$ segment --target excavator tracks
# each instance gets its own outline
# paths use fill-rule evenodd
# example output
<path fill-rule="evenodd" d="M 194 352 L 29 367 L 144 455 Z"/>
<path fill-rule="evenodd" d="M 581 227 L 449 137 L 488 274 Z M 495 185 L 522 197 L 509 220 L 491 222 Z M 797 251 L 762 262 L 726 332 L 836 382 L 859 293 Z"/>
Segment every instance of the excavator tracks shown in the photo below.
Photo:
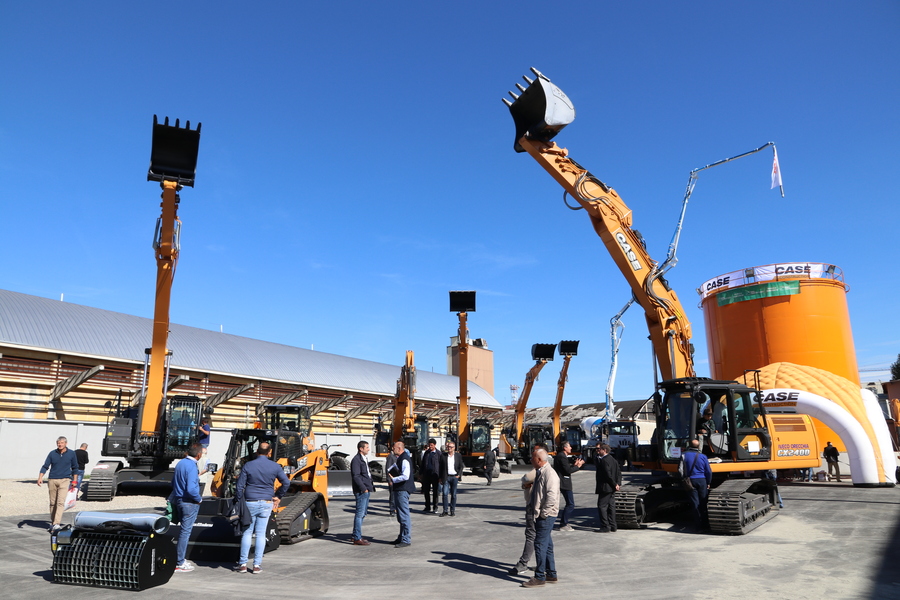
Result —
<path fill-rule="evenodd" d="M 646 515 L 643 501 L 643 497 L 646 492 L 642 490 L 625 489 L 619 491 L 614 495 L 615 503 L 616 526 L 625 529 L 635 529 L 640 527 Z"/>
<path fill-rule="evenodd" d="M 749 480 L 733 479 L 724 482 L 710 491 L 708 502 L 708 512 L 711 531 L 716 534 L 735 535 L 746 534 L 777 515 L 778 511 L 774 503 L 774 485 L 765 480 Z"/>
<path fill-rule="evenodd" d="M 89 501 L 111 501 L 116 494 L 117 482 L 116 471 L 114 465 L 107 468 L 94 468 L 91 472 L 84 494 L 84 500 Z"/>
<path fill-rule="evenodd" d="M 294 544 L 326 532 L 328 525 L 327 513 L 322 516 L 321 529 L 305 529 L 302 523 L 299 527 L 293 526 L 296 520 L 302 518 L 303 513 L 312 508 L 320 498 L 320 494 L 313 492 L 304 492 L 296 495 L 294 499 L 282 510 L 276 515 L 276 521 L 281 542 L 285 544 Z M 310 521 L 315 517 L 311 516 Z"/>

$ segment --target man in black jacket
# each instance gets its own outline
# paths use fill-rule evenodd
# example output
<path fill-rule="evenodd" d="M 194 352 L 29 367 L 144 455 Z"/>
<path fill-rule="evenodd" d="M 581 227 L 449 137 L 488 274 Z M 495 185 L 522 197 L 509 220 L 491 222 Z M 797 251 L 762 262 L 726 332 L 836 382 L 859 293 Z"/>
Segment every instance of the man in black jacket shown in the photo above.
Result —
<path fill-rule="evenodd" d="M 579 470 L 584 463 L 583 459 L 577 458 L 573 463 L 570 458 L 572 449 L 570 442 L 563 442 L 561 449 L 556 455 L 554 459 L 553 467 L 559 476 L 560 482 L 560 494 L 565 500 L 565 508 L 561 512 L 561 517 L 559 531 L 574 531 L 573 527 L 568 524 L 575 509 L 573 488 L 571 474 Z"/>
<path fill-rule="evenodd" d="M 437 504 L 440 473 L 439 474 L 441 453 L 437 449 L 436 444 L 436 440 L 432 438 L 428 440 L 428 445 L 421 457 L 421 461 L 419 471 L 419 476 L 421 483 L 421 489 L 425 499 L 425 508 L 423 512 L 437 514 Z"/>
<path fill-rule="evenodd" d="M 622 480 L 619 464 L 610 453 L 611 449 L 608 444 L 602 443 L 597 446 L 596 471 L 596 483 L 595 492 L 598 496 L 599 533 L 613 532 L 617 530 L 615 511 L 614 493 L 620 489 Z"/>
<path fill-rule="evenodd" d="M 371 543 L 362 538 L 362 524 L 367 512 L 370 495 L 375 489 L 366 457 L 369 451 L 369 444 L 363 440 L 357 443 L 358 454 L 351 460 L 350 468 L 352 479 L 352 489 L 356 499 L 356 506 L 352 538 L 353 545 L 367 546 Z"/>
<path fill-rule="evenodd" d="M 458 483 L 461 479 L 463 474 L 464 464 L 461 455 L 455 453 L 455 443 L 451 441 L 446 443 L 447 453 L 440 455 L 439 480 L 442 490 L 443 511 L 440 515 L 441 517 L 450 516 L 455 516 Z M 450 502 L 448 511 L 448 496 Z"/>

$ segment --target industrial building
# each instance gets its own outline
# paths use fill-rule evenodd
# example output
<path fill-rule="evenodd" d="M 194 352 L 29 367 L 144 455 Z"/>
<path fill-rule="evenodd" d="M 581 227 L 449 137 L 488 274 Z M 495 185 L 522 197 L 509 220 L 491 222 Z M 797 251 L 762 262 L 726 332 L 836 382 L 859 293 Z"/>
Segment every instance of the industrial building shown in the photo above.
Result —
<path fill-rule="evenodd" d="M 49 420 L 105 423 L 114 404 L 139 402 L 147 348 L 151 342 L 152 319 L 4 290 L 0 290 L 0 422 L 15 420 Z M 313 431 L 371 435 L 377 414 L 390 411 L 400 367 L 185 326 L 172 323 L 168 343 L 171 355 L 168 377 L 168 395 L 185 394 L 200 396 L 215 406 L 211 421 L 215 428 L 247 427 L 254 421 L 258 404 L 294 402 L 325 407 L 314 415 Z M 422 371 L 417 376 L 416 411 L 427 414 L 441 425 L 455 416 L 459 385 L 457 377 Z M 471 417 L 498 412 L 503 408 L 486 389 L 469 382 Z"/>

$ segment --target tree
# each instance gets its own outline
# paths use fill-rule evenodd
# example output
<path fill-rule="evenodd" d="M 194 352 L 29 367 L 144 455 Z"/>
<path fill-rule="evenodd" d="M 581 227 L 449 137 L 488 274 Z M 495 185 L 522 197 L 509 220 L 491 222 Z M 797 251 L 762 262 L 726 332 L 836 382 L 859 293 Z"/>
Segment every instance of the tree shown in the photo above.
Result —
<path fill-rule="evenodd" d="M 890 368 L 892 380 L 895 381 L 900 380 L 900 354 L 898 354 L 897 360 L 892 364 Z"/>

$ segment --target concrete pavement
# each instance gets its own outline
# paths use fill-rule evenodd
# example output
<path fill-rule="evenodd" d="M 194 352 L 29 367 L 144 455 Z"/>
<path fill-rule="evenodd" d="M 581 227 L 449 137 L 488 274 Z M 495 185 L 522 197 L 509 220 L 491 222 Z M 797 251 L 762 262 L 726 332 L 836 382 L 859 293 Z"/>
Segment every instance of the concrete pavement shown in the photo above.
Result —
<path fill-rule="evenodd" d="M 777 517 L 746 536 L 730 537 L 679 533 L 679 523 L 654 523 L 641 530 L 623 530 L 610 534 L 595 533 L 596 497 L 593 493 L 594 472 L 586 471 L 574 475 L 576 497 L 575 532 L 553 532 L 560 582 L 535 590 L 518 587 L 527 577 L 506 574 L 523 549 L 523 499 L 517 477 L 506 475 L 487 488 L 484 479 L 467 476 L 460 487 L 458 513 L 453 519 L 421 514 L 422 496 L 413 495 L 413 545 L 399 550 L 388 543 L 396 537 L 400 526 L 387 514 L 387 495 L 381 486 L 371 501 L 363 535 L 373 543 L 366 548 L 349 544 L 353 513 L 353 498 L 330 500 L 331 529 L 324 537 L 284 547 L 265 556 L 262 575 L 238 574 L 230 571 L 231 564 L 199 562 L 195 572 L 174 574 L 168 584 L 141 592 L 143 598 L 229 597 L 252 598 L 289 596 L 307 599 L 454 598 L 585 597 L 648 598 L 756 598 L 793 600 L 831 598 L 888 599 L 900 596 L 900 488 L 855 488 L 849 483 L 798 483 L 781 485 L 785 507 Z M 52 584 L 51 559 L 45 515 L 0 518 L 0 579 L 4 599 L 36 599 L 64 595 L 68 600 L 118 598 L 123 591 Z"/>

